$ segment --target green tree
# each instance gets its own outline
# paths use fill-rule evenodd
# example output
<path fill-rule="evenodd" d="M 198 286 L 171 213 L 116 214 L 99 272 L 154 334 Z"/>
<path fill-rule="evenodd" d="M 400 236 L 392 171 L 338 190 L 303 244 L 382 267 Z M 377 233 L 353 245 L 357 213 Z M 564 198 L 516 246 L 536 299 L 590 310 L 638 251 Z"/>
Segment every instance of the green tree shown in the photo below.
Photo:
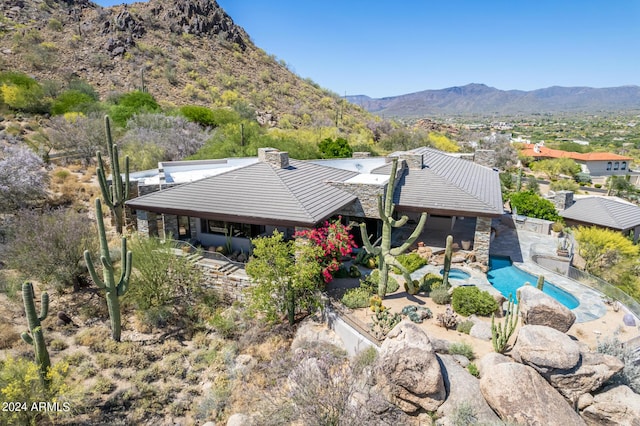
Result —
<path fill-rule="evenodd" d="M 578 244 L 578 252 L 585 262 L 585 269 L 589 272 L 599 276 L 603 268 L 609 268 L 621 262 L 632 259 L 640 254 L 640 246 L 636 245 L 631 241 L 619 232 L 597 227 L 581 227 L 577 228 L 575 235 L 576 240 Z"/>
<path fill-rule="evenodd" d="M 77 90 L 67 90 L 59 95 L 53 102 L 51 106 L 51 113 L 54 115 L 61 115 L 70 112 L 87 112 L 96 101 L 92 97 L 85 93 Z"/>
<path fill-rule="evenodd" d="M 523 192 L 513 193 L 509 195 L 509 199 L 512 210 L 516 209 L 518 214 L 536 218 L 554 221 L 561 220 L 552 202 L 541 197 L 531 191 L 525 191 Z"/>
<path fill-rule="evenodd" d="M 145 112 L 152 112 L 159 111 L 160 107 L 154 97 L 147 92 L 133 91 L 119 97 L 116 101 L 115 105 L 111 106 L 109 115 L 113 121 L 121 127 L 124 127 L 129 119 L 135 114 Z"/>
<path fill-rule="evenodd" d="M 320 142 L 318 147 L 320 151 L 323 158 L 348 158 L 352 156 L 352 149 L 346 139 L 342 138 L 332 139 L 334 138 L 326 138 Z"/>
<path fill-rule="evenodd" d="M 36 113 L 44 113 L 48 111 L 48 105 L 45 101 L 43 88 L 37 81 L 20 72 L 2 72 L 0 75 L 0 100 L 10 108 L 15 110 Z"/>
<path fill-rule="evenodd" d="M 638 191 L 630 181 L 630 176 L 629 175 L 625 176 L 611 176 L 607 178 L 606 185 L 607 191 L 607 195 L 613 195 L 621 197 L 628 198 L 632 195 L 637 193 Z"/>
<path fill-rule="evenodd" d="M 294 323 L 296 311 L 308 311 L 318 306 L 319 300 L 319 291 L 322 285 L 321 272 L 321 267 L 316 259 L 323 253 L 320 248 L 303 240 L 293 241 L 284 241 L 283 234 L 275 231 L 271 237 L 262 237 L 251 240 L 254 247 L 252 257 L 246 266 L 246 272 L 252 279 L 255 285 L 250 288 L 250 309 L 265 314 L 267 321 L 272 323 L 277 322 L 281 314 L 285 314 L 290 324 Z"/>
<path fill-rule="evenodd" d="M 550 180 L 557 180 L 561 174 L 564 175 L 574 176 L 581 171 L 581 167 L 573 159 L 567 158 L 560 158 L 556 159 L 548 159 L 534 162 L 530 164 L 531 170 L 545 173 Z"/>
<path fill-rule="evenodd" d="M 550 190 L 557 191 L 566 190 L 575 192 L 579 190 L 579 185 L 576 181 L 568 179 L 560 179 L 556 181 L 550 183 Z"/>

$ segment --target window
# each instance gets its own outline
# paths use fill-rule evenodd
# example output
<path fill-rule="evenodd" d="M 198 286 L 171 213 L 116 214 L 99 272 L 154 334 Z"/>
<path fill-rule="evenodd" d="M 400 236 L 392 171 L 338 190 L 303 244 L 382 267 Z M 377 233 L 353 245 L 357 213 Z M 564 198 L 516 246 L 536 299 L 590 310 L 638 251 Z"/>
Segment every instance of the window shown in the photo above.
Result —
<path fill-rule="evenodd" d="M 214 220 L 201 219 L 201 229 L 203 233 L 212 234 L 226 235 L 228 231 L 226 230 L 230 230 L 233 237 L 246 238 L 254 238 L 265 232 L 265 227 L 260 225 L 255 225 Z"/>
<path fill-rule="evenodd" d="M 179 216 L 177 217 L 178 223 L 178 234 L 179 239 L 187 239 L 191 238 L 189 217 L 187 216 Z"/>
<path fill-rule="evenodd" d="M 624 160 L 621 164 L 621 170 L 626 170 L 627 162 L 625 161 Z"/>
<path fill-rule="evenodd" d="M 609 171 L 612 169 L 612 162 L 608 162 L 607 165 L 607 166 L 606 170 Z"/>
<path fill-rule="evenodd" d="M 614 166 L 613 170 L 619 170 L 619 163 L 617 160 L 614 164 Z"/>

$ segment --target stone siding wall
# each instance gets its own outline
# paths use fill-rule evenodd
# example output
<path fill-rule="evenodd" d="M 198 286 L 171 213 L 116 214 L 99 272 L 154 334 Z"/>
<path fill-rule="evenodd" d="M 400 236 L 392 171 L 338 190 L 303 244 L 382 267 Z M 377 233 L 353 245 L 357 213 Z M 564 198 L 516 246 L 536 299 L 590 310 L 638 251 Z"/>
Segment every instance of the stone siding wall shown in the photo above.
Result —
<path fill-rule="evenodd" d="M 157 217 L 156 213 L 138 210 L 136 216 L 138 233 L 147 237 L 152 236 L 158 236 Z"/>
<path fill-rule="evenodd" d="M 244 274 L 244 269 L 240 272 L 228 275 L 217 269 L 218 265 L 208 264 L 206 260 L 196 263 L 202 269 L 204 278 L 204 287 L 215 290 L 226 302 L 232 303 L 235 301 L 245 301 L 245 290 L 252 285 L 250 278 Z"/>
<path fill-rule="evenodd" d="M 179 236 L 179 232 L 178 219 L 176 215 L 167 214 L 163 214 L 163 220 L 164 232 L 166 236 L 171 235 L 176 240 Z"/>
<path fill-rule="evenodd" d="M 352 194 L 359 198 L 341 210 L 339 214 L 346 216 L 379 218 L 378 209 L 378 196 L 384 194 L 385 185 L 362 184 L 356 183 L 334 182 L 328 182 L 333 186 Z"/>
<path fill-rule="evenodd" d="M 473 247 L 476 254 L 476 261 L 484 265 L 488 265 L 489 261 L 489 254 L 491 234 L 491 227 L 492 219 L 487 217 L 477 217 L 476 224 Z"/>

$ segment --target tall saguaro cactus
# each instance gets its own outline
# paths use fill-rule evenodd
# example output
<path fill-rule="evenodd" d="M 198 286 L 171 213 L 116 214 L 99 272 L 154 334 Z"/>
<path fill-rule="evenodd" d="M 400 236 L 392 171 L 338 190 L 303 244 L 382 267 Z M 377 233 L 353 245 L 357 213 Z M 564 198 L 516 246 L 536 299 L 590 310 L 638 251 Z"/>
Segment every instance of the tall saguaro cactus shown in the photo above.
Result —
<path fill-rule="evenodd" d="M 38 364 L 40 377 L 43 383 L 47 386 L 49 382 L 47 374 L 51 364 L 49 354 L 46 347 L 41 322 L 48 316 L 49 298 L 47 293 L 43 292 L 41 296 L 41 306 L 40 315 L 37 315 L 34 299 L 34 291 L 31 283 L 25 282 L 22 287 L 23 299 L 30 333 L 24 332 L 20 335 L 24 341 L 34 347 L 36 364 Z"/>
<path fill-rule="evenodd" d="M 374 247 L 369 239 L 366 229 L 366 224 L 361 224 L 360 226 L 363 243 L 368 252 L 378 257 L 378 267 L 380 271 L 380 279 L 378 285 L 378 296 L 384 298 L 386 294 L 390 266 L 395 266 L 401 271 L 405 280 L 405 284 L 407 291 L 411 294 L 417 294 L 418 288 L 413 282 L 408 271 L 396 258 L 407 250 L 415 241 L 421 233 L 427 218 L 427 213 L 422 213 L 419 222 L 413 232 L 405 242 L 401 246 L 394 248 L 391 247 L 391 240 L 392 228 L 398 228 L 404 226 L 408 220 L 408 216 L 403 216 L 398 220 L 393 219 L 393 214 L 395 207 L 393 203 L 393 197 L 398 159 L 394 158 L 392 163 L 390 179 L 389 180 L 384 201 L 381 194 L 378 198 L 378 205 L 379 215 L 383 223 L 382 238 L 379 246 Z"/>
<path fill-rule="evenodd" d="M 106 235 L 100 200 L 96 198 L 96 212 L 101 250 L 100 258 L 103 270 L 103 279 L 101 280 L 97 274 L 92 260 L 89 251 L 85 249 L 84 256 L 90 275 L 98 287 L 105 290 L 108 309 L 110 318 L 113 340 L 120 341 L 121 329 L 121 314 L 120 310 L 119 297 L 125 294 L 128 289 L 131 271 L 132 257 L 132 251 L 127 251 L 126 238 L 122 236 L 121 251 L 121 272 L 118 281 L 115 280 L 114 267 L 110 255 Z"/>
<path fill-rule="evenodd" d="M 449 282 L 449 275 L 451 266 L 452 254 L 453 240 L 453 236 L 448 235 L 446 239 L 446 245 L 444 258 L 443 275 L 443 285 L 446 289 L 450 287 Z"/>
<path fill-rule="evenodd" d="M 107 142 L 107 148 L 110 159 L 111 173 L 111 188 L 106 179 L 105 168 L 100 151 L 97 154 L 98 165 L 97 170 L 98 179 L 104 201 L 111 211 L 114 218 L 117 232 L 122 235 L 124 220 L 124 202 L 128 199 L 130 187 L 129 174 L 129 157 L 125 156 L 125 176 L 124 181 L 120 172 L 118 146 L 113 143 L 110 126 L 109 117 L 105 115 L 105 130 Z"/>

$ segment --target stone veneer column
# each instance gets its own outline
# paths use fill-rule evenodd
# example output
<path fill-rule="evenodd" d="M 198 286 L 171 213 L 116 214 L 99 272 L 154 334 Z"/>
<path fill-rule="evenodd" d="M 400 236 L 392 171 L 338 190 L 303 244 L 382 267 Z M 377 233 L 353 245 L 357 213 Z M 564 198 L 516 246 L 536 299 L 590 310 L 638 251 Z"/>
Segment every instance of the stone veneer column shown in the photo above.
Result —
<path fill-rule="evenodd" d="M 476 227 L 474 237 L 474 250 L 476 254 L 476 261 L 484 265 L 488 265 L 489 261 L 490 238 L 491 234 L 491 227 L 492 219 L 487 217 L 476 217 Z"/>
<path fill-rule="evenodd" d="M 137 228 L 139 233 L 147 237 L 156 236 L 158 235 L 157 222 L 157 217 L 156 213 L 144 211 L 145 210 L 137 210 Z"/>
<path fill-rule="evenodd" d="M 170 235 L 174 239 L 179 239 L 178 220 L 176 215 L 167 214 L 163 214 L 163 224 L 165 237 Z"/>
<path fill-rule="evenodd" d="M 197 226 L 198 218 L 194 217 L 189 217 L 190 229 L 190 235 L 192 239 L 196 239 L 198 234 L 197 231 Z"/>

